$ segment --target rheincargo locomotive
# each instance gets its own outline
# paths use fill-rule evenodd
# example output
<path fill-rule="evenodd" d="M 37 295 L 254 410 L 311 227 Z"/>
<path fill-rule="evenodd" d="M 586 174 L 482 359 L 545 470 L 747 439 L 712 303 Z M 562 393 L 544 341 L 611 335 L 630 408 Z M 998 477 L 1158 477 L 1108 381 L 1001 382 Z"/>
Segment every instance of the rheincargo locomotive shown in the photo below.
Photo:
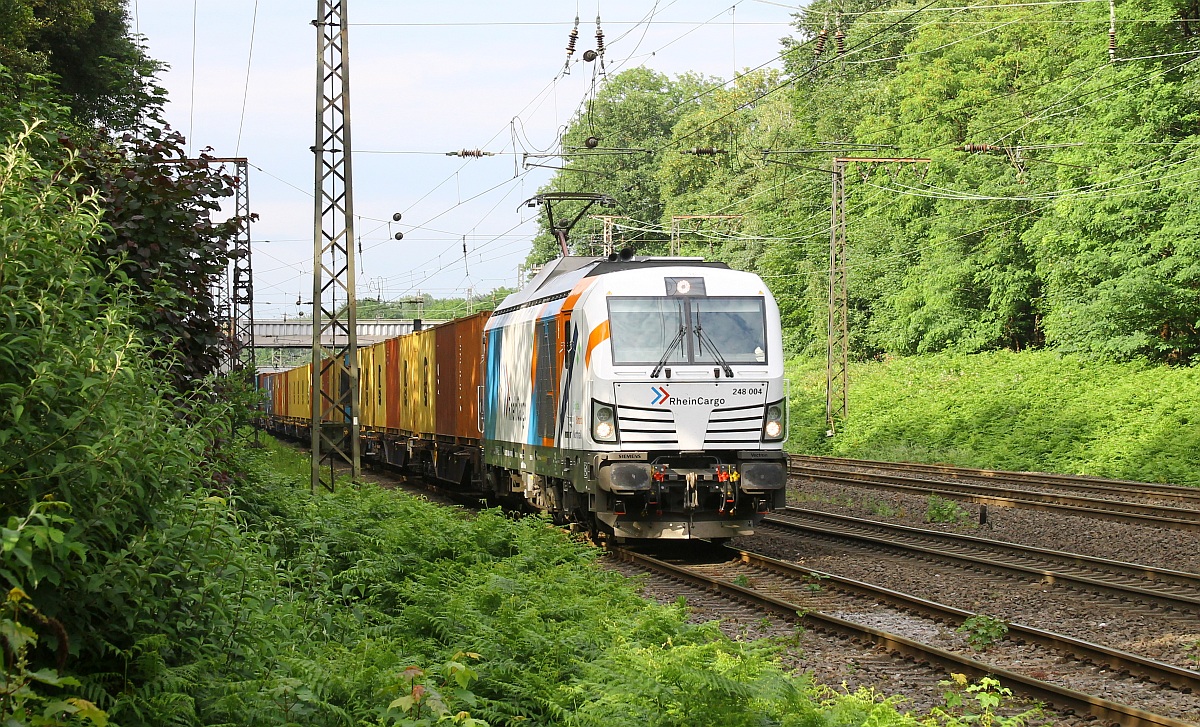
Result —
<path fill-rule="evenodd" d="M 721 539 L 750 534 L 765 513 L 785 503 L 787 407 L 779 310 L 760 277 L 696 258 L 646 258 L 612 259 L 564 256 L 546 265 L 532 281 L 496 309 L 359 349 L 363 455 L 380 463 L 405 468 L 509 502 L 515 498 L 532 508 L 622 539 Z M 311 405 L 310 368 L 260 375 L 260 386 L 268 392 L 266 426 L 276 432 L 307 438 Z"/>

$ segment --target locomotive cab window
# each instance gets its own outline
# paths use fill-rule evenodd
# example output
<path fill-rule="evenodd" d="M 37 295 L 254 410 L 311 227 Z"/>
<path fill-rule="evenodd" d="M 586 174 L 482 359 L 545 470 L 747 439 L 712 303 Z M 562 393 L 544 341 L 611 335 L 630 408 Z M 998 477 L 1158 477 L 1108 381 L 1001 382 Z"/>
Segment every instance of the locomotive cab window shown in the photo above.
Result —
<path fill-rule="evenodd" d="M 689 361 L 686 335 L 680 335 L 681 330 L 686 331 L 685 299 L 661 297 L 610 297 L 608 301 L 611 344 L 614 364 L 655 364 L 665 355 L 667 364 L 677 364 Z"/>
<path fill-rule="evenodd" d="M 717 363 L 722 360 L 731 364 L 766 364 L 767 358 L 765 305 L 761 297 L 609 297 L 608 302 L 611 346 L 614 365 L 653 365 L 662 361 L 668 365 Z"/>
<path fill-rule="evenodd" d="M 692 298 L 688 300 L 691 311 L 691 327 L 695 340 L 693 363 L 717 363 L 722 357 L 727 363 L 748 364 L 766 363 L 765 313 L 762 298 Z"/>

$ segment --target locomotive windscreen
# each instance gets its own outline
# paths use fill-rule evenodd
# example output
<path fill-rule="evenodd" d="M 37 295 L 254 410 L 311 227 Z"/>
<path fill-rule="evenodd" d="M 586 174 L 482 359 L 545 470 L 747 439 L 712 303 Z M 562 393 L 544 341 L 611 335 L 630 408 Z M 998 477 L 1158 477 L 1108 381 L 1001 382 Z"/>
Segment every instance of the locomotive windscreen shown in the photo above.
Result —
<path fill-rule="evenodd" d="M 661 297 L 610 297 L 608 301 L 610 330 L 614 364 L 654 364 L 664 357 L 667 364 L 681 363 L 689 361 L 688 342 L 677 335 L 687 320 L 685 316 L 685 299 Z"/>
<path fill-rule="evenodd" d="M 717 363 L 766 364 L 766 334 L 764 301 L 758 297 L 609 297 L 608 302 L 611 345 L 614 365 L 655 364 Z"/>

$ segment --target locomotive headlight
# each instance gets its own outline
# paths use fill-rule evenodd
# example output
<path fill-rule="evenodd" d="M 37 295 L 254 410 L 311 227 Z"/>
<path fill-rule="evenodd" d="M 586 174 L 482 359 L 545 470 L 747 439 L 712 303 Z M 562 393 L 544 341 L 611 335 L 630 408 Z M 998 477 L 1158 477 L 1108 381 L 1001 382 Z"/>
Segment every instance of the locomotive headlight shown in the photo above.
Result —
<path fill-rule="evenodd" d="M 593 401 L 593 438 L 598 442 L 616 442 L 617 436 L 615 406 Z"/>
<path fill-rule="evenodd" d="M 785 410 L 783 400 L 766 405 L 764 416 L 764 424 L 762 434 L 763 441 L 778 441 L 784 438 L 786 430 Z"/>

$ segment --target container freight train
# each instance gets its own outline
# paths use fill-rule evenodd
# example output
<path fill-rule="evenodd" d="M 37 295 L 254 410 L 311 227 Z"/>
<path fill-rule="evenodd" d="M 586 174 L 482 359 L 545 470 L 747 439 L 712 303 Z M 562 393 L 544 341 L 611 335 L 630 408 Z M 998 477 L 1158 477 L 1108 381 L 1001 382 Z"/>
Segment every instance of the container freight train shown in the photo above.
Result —
<path fill-rule="evenodd" d="M 750 534 L 766 512 L 784 505 L 787 410 L 779 313 L 775 301 L 759 276 L 700 259 L 563 257 L 547 265 L 525 288 L 509 296 L 496 311 L 467 317 L 360 349 L 360 408 L 364 458 L 416 472 L 507 502 L 518 499 L 526 506 L 622 539 L 720 539 Z M 266 425 L 273 432 L 308 439 L 311 407 L 310 367 L 259 376 L 266 398 Z"/>

